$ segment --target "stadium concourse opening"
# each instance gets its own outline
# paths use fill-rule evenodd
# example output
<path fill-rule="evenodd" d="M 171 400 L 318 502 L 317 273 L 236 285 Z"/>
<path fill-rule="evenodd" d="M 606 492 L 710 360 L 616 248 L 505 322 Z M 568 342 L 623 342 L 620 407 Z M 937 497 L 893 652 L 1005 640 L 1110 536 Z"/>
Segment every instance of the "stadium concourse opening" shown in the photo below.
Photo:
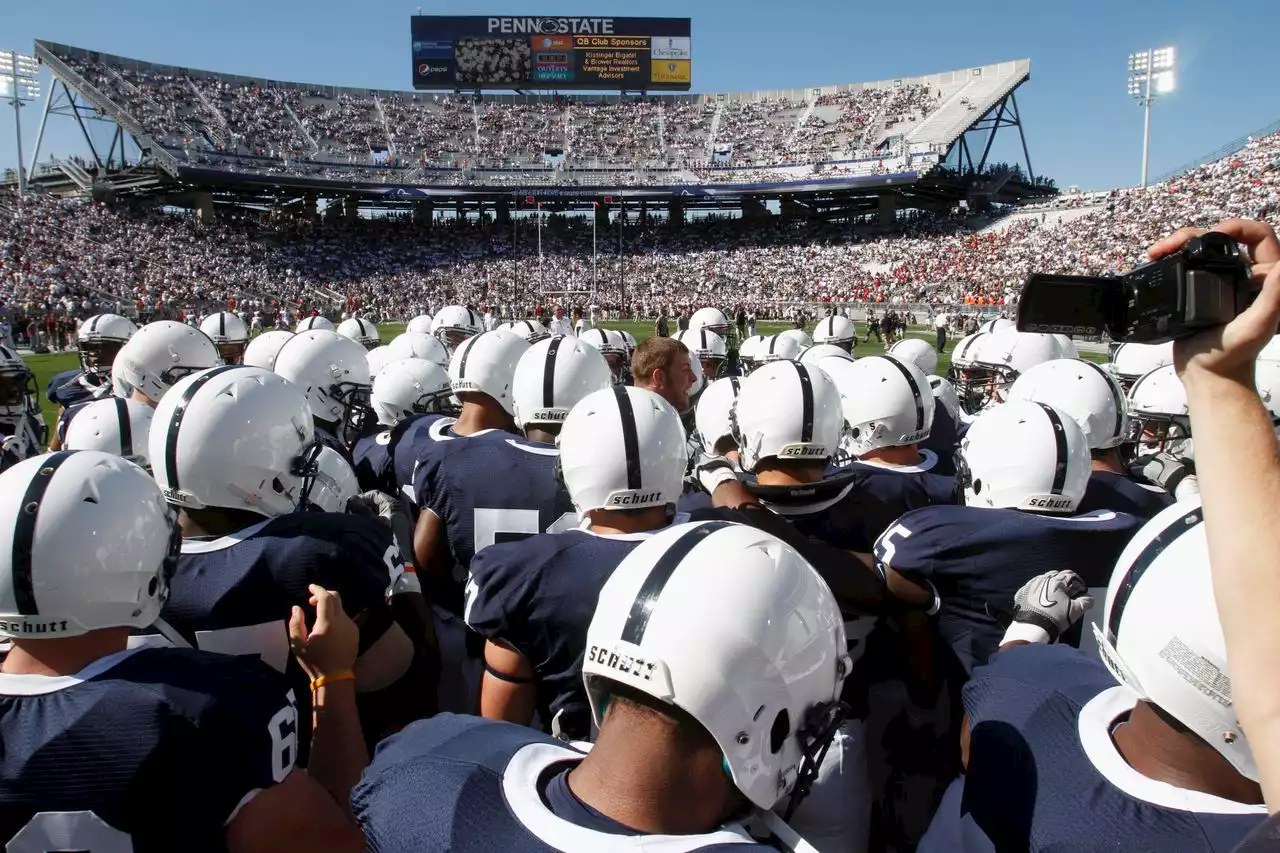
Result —
<path fill-rule="evenodd" d="M 1023 143 L 1023 164 L 992 164 L 988 157 L 997 132 L 1020 127 L 1015 91 L 1031 78 L 1027 59 L 919 76 L 778 91 L 701 94 L 545 94 L 369 90 L 288 82 L 169 66 L 38 40 L 34 53 L 53 75 L 40 127 L 52 116 L 111 123 L 116 132 L 106 153 L 84 132 L 90 159 L 52 161 L 31 172 L 34 186 L 61 195 L 89 193 L 100 199 L 135 197 L 213 217 L 222 205 L 263 207 L 284 216 L 405 214 L 423 223 L 442 217 L 485 217 L 508 224 L 526 215 L 594 211 L 603 227 L 656 216 L 676 221 L 710 212 L 739 216 L 893 224 L 902 216 L 1021 203 L 1054 195 L 1052 183 L 1036 176 Z M 682 36 L 650 37 L 647 67 L 688 51 Z M 578 52 L 548 36 L 547 54 Z M 31 163 L 40 160 L 41 133 Z"/>

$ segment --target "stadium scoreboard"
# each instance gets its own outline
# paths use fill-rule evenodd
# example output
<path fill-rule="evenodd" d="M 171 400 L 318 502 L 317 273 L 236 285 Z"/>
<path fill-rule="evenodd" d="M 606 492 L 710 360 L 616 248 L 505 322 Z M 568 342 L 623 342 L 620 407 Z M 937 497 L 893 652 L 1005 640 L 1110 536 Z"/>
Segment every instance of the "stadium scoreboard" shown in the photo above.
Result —
<path fill-rule="evenodd" d="M 691 84 L 691 27 L 689 18 L 474 16 L 411 16 L 414 89 L 489 88 L 561 88 L 568 89 L 689 91 Z"/>

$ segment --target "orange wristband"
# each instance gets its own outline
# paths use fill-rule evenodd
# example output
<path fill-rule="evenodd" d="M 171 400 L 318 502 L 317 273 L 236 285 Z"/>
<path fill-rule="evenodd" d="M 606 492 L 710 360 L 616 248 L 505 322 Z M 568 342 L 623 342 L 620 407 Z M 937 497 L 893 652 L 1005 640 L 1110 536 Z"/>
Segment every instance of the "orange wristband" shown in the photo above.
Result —
<path fill-rule="evenodd" d="M 313 692 L 327 685 L 338 682 L 355 680 L 355 674 L 351 671 L 343 671 L 328 675 L 322 675 L 310 681 L 310 689 Z"/>

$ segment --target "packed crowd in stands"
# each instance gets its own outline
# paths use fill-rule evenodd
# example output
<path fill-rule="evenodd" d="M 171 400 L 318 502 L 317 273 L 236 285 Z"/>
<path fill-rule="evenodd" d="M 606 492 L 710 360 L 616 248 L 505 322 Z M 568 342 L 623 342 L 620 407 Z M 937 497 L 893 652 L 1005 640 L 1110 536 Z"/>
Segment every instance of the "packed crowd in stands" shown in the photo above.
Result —
<path fill-rule="evenodd" d="M 1026 215 L 1007 227 L 973 230 L 962 218 L 918 218 L 889 234 L 871 226 L 780 219 L 705 218 L 674 226 L 656 217 L 623 230 L 623 270 L 618 271 L 616 228 L 599 237 L 593 280 L 591 219 L 547 216 L 539 255 L 536 221 L 520 217 L 516 226 L 488 221 L 438 219 L 431 227 L 402 220 L 275 220 L 258 213 L 222 214 L 216 224 L 200 225 L 191 215 L 45 198 L 6 199 L 0 242 L 0 292 L 11 311 L 86 313 L 83 302 L 117 302 L 142 312 L 177 311 L 184 305 L 239 301 L 327 307 L 353 300 L 374 316 L 407 317 L 447 303 L 509 305 L 515 313 L 530 309 L 543 291 L 594 291 L 601 306 L 626 304 L 643 315 L 685 304 L 744 304 L 761 316 L 784 316 L 796 302 L 843 302 L 1007 305 L 1014 297 L 1030 271 L 1105 274 L 1129 269 L 1140 260 L 1141 247 L 1174 227 L 1235 216 L 1274 220 L 1280 212 L 1280 134 L 1252 140 L 1242 150 L 1150 188 L 1115 191 L 1088 213 L 1059 225 Z"/>

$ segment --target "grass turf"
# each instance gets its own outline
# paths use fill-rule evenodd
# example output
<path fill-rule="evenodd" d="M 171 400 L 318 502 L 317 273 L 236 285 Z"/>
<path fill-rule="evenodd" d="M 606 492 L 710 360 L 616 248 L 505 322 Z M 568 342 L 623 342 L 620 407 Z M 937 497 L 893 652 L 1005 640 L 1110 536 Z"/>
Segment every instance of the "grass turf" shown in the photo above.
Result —
<path fill-rule="evenodd" d="M 68 352 L 29 356 L 25 359 L 35 374 L 42 410 L 47 424 L 52 429 L 56 421 L 57 407 L 46 398 L 45 391 L 49 380 L 58 372 L 78 368 L 78 355 L 74 352 Z M 600 324 L 607 328 L 624 329 L 632 334 L 638 342 L 653 334 L 653 323 L 649 321 L 611 321 Z M 859 357 L 882 354 L 885 348 L 882 343 L 874 338 L 869 342 L 862 341 L 866 334 L 865 324 L 857 324 L 859 339 L 854 351 Z M 385 344 L 405 330 L 404 324 L 384 324 L 379 326 L 381 339 Z M 957 338 L 950 338 L 944 352 L 939 358 L 937 374 L 945 376 L 950 364 L 950 354 Z M 757 324 L 757 332 L 766 335 L 775 334 L 794 326 L 789 323 L 773 323 L 765 322 Z M 935 339 L 932 331 L 917 327 L 907 331 L 909 336 L 922 338 L 932 343 Z M 1106 360 L 1105 354 L 1081 352 L 1081 357 L 1101 363 Z"/>

